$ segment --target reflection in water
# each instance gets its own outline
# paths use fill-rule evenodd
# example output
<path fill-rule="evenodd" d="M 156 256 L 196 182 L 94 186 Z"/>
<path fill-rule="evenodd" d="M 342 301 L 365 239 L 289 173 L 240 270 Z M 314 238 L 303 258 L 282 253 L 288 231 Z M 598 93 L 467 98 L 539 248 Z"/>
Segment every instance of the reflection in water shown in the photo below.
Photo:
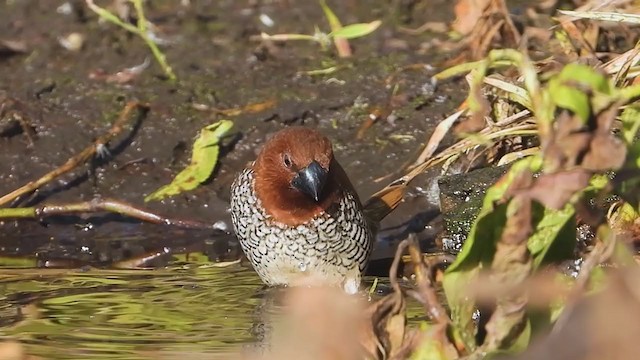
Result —
<path fill-rule="evenodd" d="M 255 295 L 262 285 L 258 278 L 252 271 L 238 266 L 225 269 L 213 268 L 115 271 L 93 270 L 87 272 L 31 269 L 19 270 L 3 270 L 0 279 L 0 333 L 27 343 L 29 353 L 47 358 L 71 359 L 94 358 L 125 359 L 154 357 L 152 354 L 174 352 L 217 353 L 235 350 L 240 344 L 251 340 L 250 330 L 253 320 L 253 310 L 260 301 Z"/>
<path fill-rule="evenodd" d="M 28 353 L 48 359 L 104 359 L 195 358 L 210 358 L 212 354 L 236 353 L 250 342 L 257 342 L 260 349 L 263 345 L 262 341 L 270 336 L 272 314 L 280 307 L 276 306 L 279 291 L 264 288 L 256 274 L 252 270 L 236 265 L 225 268 L 215 268 L 203 266 L 179 267 L 151 270 L 92 270 L 87 271 L 56 269 L 2 269 L 0 277 L 0 334 L 26 343 Z M 421 313 L 419 306 L 414 306 L 414 313 Z"/>

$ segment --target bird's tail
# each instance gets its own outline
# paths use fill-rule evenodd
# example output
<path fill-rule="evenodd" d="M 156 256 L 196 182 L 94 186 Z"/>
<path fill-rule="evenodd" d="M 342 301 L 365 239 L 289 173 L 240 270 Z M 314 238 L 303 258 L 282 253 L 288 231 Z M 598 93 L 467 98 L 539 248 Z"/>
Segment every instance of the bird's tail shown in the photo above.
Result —
<path fill-rule="evenodd" d="M 405 194 L 410 179 L 406 179 L 406 176 L 396 180 L 371 196 L 364 205 L 364 214 L 371 223 L 377 224 L 399 205 Z"/>

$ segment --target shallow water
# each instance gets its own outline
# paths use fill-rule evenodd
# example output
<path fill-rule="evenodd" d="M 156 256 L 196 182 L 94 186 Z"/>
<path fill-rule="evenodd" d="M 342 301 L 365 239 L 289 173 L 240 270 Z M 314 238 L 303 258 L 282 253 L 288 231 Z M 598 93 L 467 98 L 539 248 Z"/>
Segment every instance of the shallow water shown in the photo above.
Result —
<path fill-rule="evenodd" d="M 253 321 L 252 311 L 260 301 L 256 294 L 261 287 L 260 281 L 253 271 L 238 267 L 225 269 L 206 267 L 172 267 L 160 270 L 38 270 L 34 269 L 14 270 L 4 269 L 0 282 L 0 303 L 1 333 L 28 344 L 28 353 L 54 359 L 108 358 L 117 359 L 148 357 L 153 353 L 163 353 L 193 351 L 200 353 L 218 353 L 236 349 L 238 344 L 252 340 L 249 331 Z"/>
<path fill-rule="evenodd" d="M 2 267 L 0 278 L 0 330 L 2 336 L 18 340 L 26 345 L 28 353 L 50 359 L 124 359 L 173 358 L 183 356 L 200 356 L 236 353 L 245 345 L 254 341 L 251 330 L 261 323 L 260 310 L 264 293 L 262 284 L 253 270 L 237 265 L 221 268 L 198 265 L 194 266 L 181 264 L 153 270 L 105 270 L 92 268 L 87 270 L 16 268 Z M 420 306 L 410 303 L 409 314 L 415 314 L 414 321 L 420 319 Z M 372 279 L 367 279 L 365 286 L 370 285 Z"/>

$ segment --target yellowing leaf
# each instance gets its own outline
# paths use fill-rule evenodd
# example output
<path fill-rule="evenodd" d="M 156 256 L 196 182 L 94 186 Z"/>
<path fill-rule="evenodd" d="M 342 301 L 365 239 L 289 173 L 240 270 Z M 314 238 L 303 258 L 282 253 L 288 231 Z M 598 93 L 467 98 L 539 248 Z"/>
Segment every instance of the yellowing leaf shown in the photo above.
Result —
<path fill-rule="evenodd" d="M 168 196 L 172 196 L 195 188 L 201 183 L 208 179 L 218 162 L 220 139 L 233 127 L 233 122 L 229 120 L 221 120 L 213 124 L 205 127 L 200 131 L 200 135 L 193 144 L 192 156 L 190 165 L 178 174 L 171 183 L 162 187 L 145 197 L 145 202 L 153 200 L 159 200 Z"/>
<path fill-rule="evenodd" d="M 348 25 L 343 27 L 339 30 L 328 34 L 333 37 L 340 37 L 348 39 L 351 39 L 365 36 L 375 31 L 382 23 L 379 19 L 369 23 L 360 23 Z"/>

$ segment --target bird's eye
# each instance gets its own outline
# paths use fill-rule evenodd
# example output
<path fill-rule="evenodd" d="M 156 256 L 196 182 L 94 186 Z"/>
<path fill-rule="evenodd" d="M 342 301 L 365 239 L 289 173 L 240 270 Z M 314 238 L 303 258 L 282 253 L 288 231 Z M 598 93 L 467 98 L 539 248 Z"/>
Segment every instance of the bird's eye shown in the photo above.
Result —
<path fill-rule="evenodd" d="M 283 157 L 283 162 L 284 164 L 287 168 L 291 168 L 292 166 L 292 162 L 289 155 L 288 154 L 284 154 Z"/>

